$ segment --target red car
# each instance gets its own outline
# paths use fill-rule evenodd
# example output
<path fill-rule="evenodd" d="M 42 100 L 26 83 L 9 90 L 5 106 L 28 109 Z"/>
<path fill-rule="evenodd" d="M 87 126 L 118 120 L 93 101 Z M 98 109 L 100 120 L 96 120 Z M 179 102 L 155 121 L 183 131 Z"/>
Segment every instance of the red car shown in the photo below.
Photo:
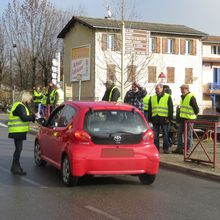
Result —
<path fill-rule="evenodd" d="M 45 166 L 47 162 L 61 170 L 63 183 L 68 186 L 77 185 L 79 178 L 85 175 L 121 175 L 119 174 L 137 175 L 142 183 L 148 185 L 153 183 L 158 172 L 159 164 L 159 154 L 154 144 L 154 135 L 143 115 L 139 110 L 132 106 L 123 103 L 105 102 L 91 102 L 67 101 L 55 109 L 47 120 L 42 120 L 42 125 L 35 141 L 34 156 L 35 162 L 37 166 Z"/>

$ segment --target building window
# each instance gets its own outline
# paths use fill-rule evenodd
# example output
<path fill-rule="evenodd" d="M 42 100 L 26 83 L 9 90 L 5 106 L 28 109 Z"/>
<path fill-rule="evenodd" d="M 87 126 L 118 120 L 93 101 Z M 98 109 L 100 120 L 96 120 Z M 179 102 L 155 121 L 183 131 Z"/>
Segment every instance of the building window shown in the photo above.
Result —
<path fill-rule="evenodd" d="M 193 84 L 193 68 L 185 68 L 185 83 L 188 84 Z"/>
<path fill-rule="evenodd" d="M 174 40 L 172 39 L 168 39 L 167 42 L 167 53 L 172 54 L 174 51 Z"/>
<path fill-rule="evenodd" d="M 104 33 L 103 35 L 102 33 L 102 49 L 103 51 L 107 50 L 120 51 L 121 44 L 120 41 L 120 34 L 108 34 Z"/>
<path fill-rule="evenodd" d="M 173 67 L 167 67 L 167 83 L 174 83 L 175 81 L 175 68 Z"/>
<path fill-rule="evenodd" d="M 155 37 L 151 38 L 151 51 L 152 53 L 156 53 L 157 51 L 157 39 L 158 38 Z"/>
<path fill-rule="evenodd" d="M 112 80 L 114 82 L 116 82 L 116 65 L 114 64 L 107 64 L 107 79 Z"/>
<path fill-rule="evenodd" d="M 190 40 L 186 40 L 185 43 L 185 54 L 190 54 Z"/>
<path fill-rule="evenodd" d="M 211 53 L 214 54 L 220 54 L 220 46 L 217 46 L 215 45 L 211 47 Z"/>
<path fill-rule="evenodd" d="M 156 77 L 156 66 L 148 66 L 148 83 L 156 83 L 157 82 Z"/>
<path fill-rule="evenodd" d="M 137 67 L 134 65 L 129 65 L 127 68 L 127 78 L 128 82 L 134 82 L 136 79 L 136 71 Z"/>

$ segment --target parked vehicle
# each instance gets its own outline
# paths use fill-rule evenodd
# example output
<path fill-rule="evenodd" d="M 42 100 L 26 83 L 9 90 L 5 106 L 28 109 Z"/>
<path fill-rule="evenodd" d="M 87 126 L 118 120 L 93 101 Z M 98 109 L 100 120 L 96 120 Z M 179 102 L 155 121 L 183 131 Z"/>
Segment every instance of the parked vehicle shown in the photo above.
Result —
<path fill-rule="evenodd" d="M 88 175 L 118 175 L 122 174 L 135 175 L 139 177 L 141 183 L 148 185 L 153 183 L 158 172 L 159 162 L 159 154 L 154 144 L 154 135 L 143 115 L 139 110 L 129 105 L 110 102 L 91 102 L 67 101 L 55 109 L 51 114 L 47 120 L 41 119 L 41 127 L 35 141 L 34 156 L 35 162 L 37 166 L 45 166 L 48 162 L 61 171 L 63 183 L 68 186 L 77 185 L 79 178 Z"/>

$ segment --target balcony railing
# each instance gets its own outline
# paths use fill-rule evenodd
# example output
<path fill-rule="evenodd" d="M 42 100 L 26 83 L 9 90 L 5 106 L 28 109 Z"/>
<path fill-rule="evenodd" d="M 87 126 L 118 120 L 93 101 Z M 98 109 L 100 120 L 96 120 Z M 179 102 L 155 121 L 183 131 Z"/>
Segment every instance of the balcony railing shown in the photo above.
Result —
<path fill-rule="evenodd" d="M 210 83 L 209 88 L 211 90 L 220 90 L 220 83 Z"/>

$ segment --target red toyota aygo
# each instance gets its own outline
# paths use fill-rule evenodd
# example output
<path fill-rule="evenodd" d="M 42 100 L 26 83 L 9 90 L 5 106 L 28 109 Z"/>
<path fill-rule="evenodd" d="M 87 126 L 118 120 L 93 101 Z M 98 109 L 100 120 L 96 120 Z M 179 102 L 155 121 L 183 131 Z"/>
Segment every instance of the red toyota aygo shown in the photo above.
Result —
<path fill-rule="evenodd" d="M 37 166 L 44 166 L 48 163 L 61 170 L 63 183 L 67 186 L 77 185 L 79 178 L 88 175 L 137 175 L 141 183 L 148 185 L 153 183 L 158 172 L 159 166 L 159 154 L 157 149 L 154 144 L 154 135 L 143 115 L 137 108 L 123 103 L 107 102 L 94 102 L 72 101 L 67 101 L 55 109 L 51 114 L 47 120 L 41 120 L 41 124 L 39 132 L 36 137 L 34 151 L 34 159 Z"/>

